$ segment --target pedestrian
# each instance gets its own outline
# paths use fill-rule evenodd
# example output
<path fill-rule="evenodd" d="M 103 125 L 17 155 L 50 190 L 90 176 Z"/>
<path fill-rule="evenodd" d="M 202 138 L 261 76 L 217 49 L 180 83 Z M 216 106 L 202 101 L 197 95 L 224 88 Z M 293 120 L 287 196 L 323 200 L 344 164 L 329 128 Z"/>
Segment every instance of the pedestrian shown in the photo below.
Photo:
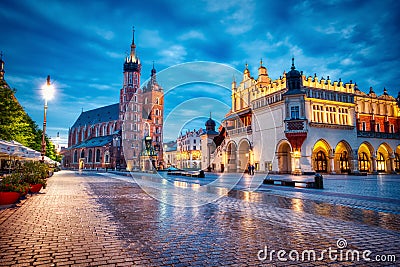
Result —
<path fill-rule="evenodd" d="M 248 170 L 248 174 L 251 175 L 251 166 L 249 162 L 248 164 L 248 168 L 247 166 Z"/>
<path fill-rule="evenodd" d="M 251 165 L 251 175 L 254 175 L 254 169 L 255 169 L 254 165 Z"/>

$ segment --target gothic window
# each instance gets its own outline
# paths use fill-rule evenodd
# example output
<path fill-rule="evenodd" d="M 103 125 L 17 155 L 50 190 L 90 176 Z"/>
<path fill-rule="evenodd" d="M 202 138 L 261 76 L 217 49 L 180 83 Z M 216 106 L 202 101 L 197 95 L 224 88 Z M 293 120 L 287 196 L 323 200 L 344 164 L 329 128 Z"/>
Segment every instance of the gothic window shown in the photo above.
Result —
<path fill-rule="evenodd" d="M 299 106 L 292 106 L 291 109 L 291 119 L 299 119 Z"/>
<path fill-rule="evenodd" d="M 380 125 L 378 122 L 376 125 L 376 132 L 380 132 Z"/>
<path fill-rule="evenodd" d="M 363 151 L 359 157 L 359 170 L 362 171 L 369 171 L 370 164 L 369 159 L 366 153 L 364 152 Z"/>
<path fill-rule="evenodd" d="M 88 153 L 88 162 L 92 162 L 92 150 L 90 149 Z"/>
<path fill-rule="evenodd" d="M 391 133 L 395 133 L 394 126 L 392 123 L 390 126 L 390 131 Z"/>
<path fill-rule="evenodd" d="M 383 154 L 379 152 L 377 156 L 377 171 L 380 172 L 384 172 L 385 170 L 385 160 Z"/>
<path fill-rule="evenodd" d="M 100 149 L 97 149 L 96 151 L 96 155 L 95 162 L 98 162 L 96 163 L 100 162 Z"/>
<path fill-rule="evenodd" d="M 132 73 L 129 73 L 129 84 L 132 84 Z"/>
<path fill-rule="evenodd" d="M 78 158 L 77 154 L 77 150 L 75 150 L 74 153 L 73 162 L 76 163 L 77 161 L 77 156 Z"/>
<path fill-rule="evenodd" d="M 86 151 L 82 150 L 80 156 L 80 158 L 84 158 L 85 156 L 85 152 Z"/>
<path fill-rule="evenodd" d="M 159 105 L 159 98 L 156 98 L 156 104 Z"/>
<path fill-rule="evenodd" d="M 362 124 L 362 131 L 366 131 L 366 122 L 363 121 Z"/>
<path fill-rule="evenodd" d="M 316 172 L 327 172 L 327 159 L 325 153 L 323 151 L 319 151 L 316 155 L 315 160 L 315 168 Z"/>
<path fill-rule="evenodd" d="M 339 159 L 339 163 L 341 172 L 345 172 L 349 171 L 349 161 L 347 151 L 343 151 L 345 152 L 342 152 Z"/>
<path fill-rule="evenodd" d="M 137 96 L 135 94 L 134 98 L 134 102 L 137 103 Z"/>

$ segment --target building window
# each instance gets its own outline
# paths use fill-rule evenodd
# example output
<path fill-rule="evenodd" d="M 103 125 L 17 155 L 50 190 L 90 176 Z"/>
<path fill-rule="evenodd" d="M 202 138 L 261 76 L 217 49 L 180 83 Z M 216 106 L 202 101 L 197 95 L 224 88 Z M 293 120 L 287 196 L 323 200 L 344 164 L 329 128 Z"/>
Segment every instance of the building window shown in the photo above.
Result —
<path fill-rule="evenodd" d="M 74 163 L 78 162 L 77 161 L 77 150 L 75 150 L 73 160 Z"/>
<path fill-rule="evenodd" d="M 366 131 L 366 122 L 362 122 L 362 131 Z"/>
<path fill-rule="evenodd" d="M 380 172 L 384 172 L 385 170 L 385 160 L 383 154 L 379 152 L 377 156 L 377 171 Z"/>
<path fill-rule="evenodd" d="M 395 133 L 394 126 L 392 123 L 390 126 L 390 131 L 391 133 Z"/>
<path fill-rule="evenodd" d="M 299 119 L 299 106 L 292 106 L 291 109 L 291 119 Z"/>
<path fill-rule="evenodd" d="M 196 150 L 196 146 L 193 146 L 193 150 Z"/>
<path fill-rule="evenodd" d="M 195 140 L 194 138 L 193 143 L 196 144 L 196 139 Z"/>
<path fill-rule="evenodd" d="M 106 152 L 105 155 L 105 163 L 109 163 L 110 161 L 109 152 Z"/>
<path fill-rule="evenodd" d="M 88 162 L 92 162 L 92 150 L 90 149 L 88 153 Z"/>
<path fill-rule="evenodd" d="M 97 149 L 96 151 L 96 155 L 95 162 L 98 162 L 96 163 L 100 162 L 100 149 Z"/>
<path fill-rule="evenodd" d="M 380 132 L 380 124 L 378 124 L 380 123 L 376 124 L 376 132 Z"/>
<path fill-rule="evenodd" d="M 368 155 L 364 152 L 363 151 L 359 157 L 359 170 L 362 171 L 367 171 L 368 173 L 369 169 L 369 165 L 370 165 L 368 156 L 366 156 Z"/>
<path fill-rule="evenodd" d="M 85 152 L 86 151 L 82 150 L 80 156 L 80 158 L 84 158 L 85 156 Z"/>
<path fill-rule="evenodd" d="M 156 98 L 156 104 L 159 105 L 159 98 Z"/>
<path fill-rule="evenodd" d="M 316 155 L 315 162 L 315 168 L 316 172 L 327 172 L 327 159 L 325 153 L 323 151 L 319 151 Z"/>

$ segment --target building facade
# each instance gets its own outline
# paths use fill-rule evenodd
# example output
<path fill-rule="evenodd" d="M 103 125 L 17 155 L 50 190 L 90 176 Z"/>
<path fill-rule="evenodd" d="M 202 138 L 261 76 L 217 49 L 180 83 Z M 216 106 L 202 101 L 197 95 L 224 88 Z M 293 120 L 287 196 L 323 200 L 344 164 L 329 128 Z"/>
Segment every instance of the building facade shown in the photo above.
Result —
<path fill-rule="evenodd" d="M 225 116 L 222 125 L 226 132 L 220 146 L 217 146 L 211 156 L 218 171 L 244 171 L 248 163 L 254 164 L 256 171 L 298 174 L 312 172 L 335 173 L 357 173 L 361 172 L 374 173 L 391 173 L 400 171 L 400 117 L 399 100 L 389 95 L 386 89 L 379 97 L 371 87 L 368 93 L 362 92 L 354 82 L 344 83 L 340 80 L 334 82 L 328 77 L 319 79 L 316 74 L 308 77 L 296 70 L 293 58 L 291 70 L 275 80 L 271 79 L 261 60 L 257 78 L 252 78 L 247 64 L 240 82 L 232 81 L 232 102 L 231 111 Z"/>
<path fill-rule="evenodd" d="M 82 169 L 89 168 L 113 168 L 135 170 L 140 170 L 140 158 L 144 145 L 144 140 L 147 135 L 154 139 L 152 143 L 157 152 L 155 167 L 163 165 L 162 148 L 163 109 L 163 89 L 156 81 L 156 71 L 153 64 L 150 80 L 147 84 L 141 87 L 141 63 L 136 51 L 136 46 L 133 32 L 130 54 L 126 58 L 123 65 L 123 82 L 118 103 L 84 112 L 83 111 L 69 131 L 68 149 L 63 152 L 64 156 L 63 162 L 65 167 Z"/>
<path fill-rule="evenodd" d="M 184 134 L 181 134 L 177 139 L 177 153 L 176 157 L 177 163 L 177 167 L 181 169 L 201 169 L 201 136 L 204 132 L 204 130 L 200 128 L 199 130 L 188 131 Z"/>

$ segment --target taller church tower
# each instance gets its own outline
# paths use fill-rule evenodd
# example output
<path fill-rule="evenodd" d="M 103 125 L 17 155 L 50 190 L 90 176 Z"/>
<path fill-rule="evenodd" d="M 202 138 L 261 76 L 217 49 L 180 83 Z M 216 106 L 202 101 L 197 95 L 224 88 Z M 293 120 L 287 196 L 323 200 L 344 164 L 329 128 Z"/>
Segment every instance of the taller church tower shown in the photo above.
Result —
<path fill-rule="evenodd" d="M 140 152 L 142 148 L 143 129 L 142 126 L 142 102 L 143 104 L 142 89 L 140 88 L 141 68 L 141 63 L 136 53 L 136 47 L 134 35 L 135 31 L 133 28 L 133 34 L 131 48 L 129 56 L 125 60 L 123 67 L 123 86 L 120 92 L 119 117 L 121 122 L 123 122 L 122 129 L 122 137 L 124 145 L 124 154 L 128 169 L 135 169 L 140 167 Z"/>

